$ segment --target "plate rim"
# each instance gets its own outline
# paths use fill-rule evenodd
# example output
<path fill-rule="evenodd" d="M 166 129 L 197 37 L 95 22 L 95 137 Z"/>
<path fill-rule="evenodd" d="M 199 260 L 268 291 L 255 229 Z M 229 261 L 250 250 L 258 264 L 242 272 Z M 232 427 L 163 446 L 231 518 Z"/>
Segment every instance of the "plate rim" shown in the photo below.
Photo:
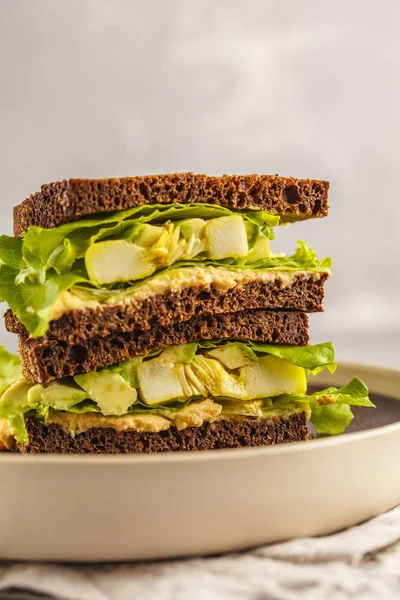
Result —
<path fill-rule="evenodd" d="M 352 432 L 345 435 L 340 435 L 312 440 L 312 444 L 299 441 L 288 444 L 278 444 L 273 446 L 251 447 L 228 449 L 219 449 L 218 452 L 210 451 L 166 453 L 121 455 L 72 455 L 46 454 L 30 455 L 7 453 L 0 453 L 0 465 L 16 463 L 54 464 L 55 463 L 72 464 L 76 466 L 104 466 L 113 464 L 120 465 L 149 463 L 153 465 L 165 462 L 171 464 L 188 461 L 200 462 L 209 461 L 224 461 L 232 458 L 241 459 L 249 459 L 262 456 L 266 453 L 271 456 L 302 452 L 316 451 L 321 448 L 345 444 L 349 445 L 362 440 L 393 434 L 400 433 L 400 420 L 393 423 L 361 431 Z M 347 369 L 372 370 L 384 376 L 400 376 L 400 369 L 377 364 L 348 361 L 338 361 L 338 366 Z M 388 395 L 394 401 L 400 402 L 400 397 L 398 398 Z"/>

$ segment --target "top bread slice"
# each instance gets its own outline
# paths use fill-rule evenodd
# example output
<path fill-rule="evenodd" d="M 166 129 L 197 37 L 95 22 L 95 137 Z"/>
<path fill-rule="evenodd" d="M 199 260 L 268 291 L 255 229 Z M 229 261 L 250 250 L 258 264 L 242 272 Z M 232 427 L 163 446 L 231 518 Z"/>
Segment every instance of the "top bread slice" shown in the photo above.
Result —
<path fill-rule="evenodd" d="M 234 210 L 259 209 L 281 215 L 281 221 L 286 222 L 326 216 L 328 212 L 328 194 L 329 182 L 316 180 L 288 178 L 275 175 L 226 175 L 216 177 L 188 172 L 172 174 L 103 179 L 72 179 L 43 185 L 40 191 L 33 194 L 14 209 L 14 235 L 21 236 L 30 226 L 39 226 L 45 228 L 53 228 L 91 215 L 125 209 L 148 204 L 163 204 L 196 202 L 215 204 Z"/>

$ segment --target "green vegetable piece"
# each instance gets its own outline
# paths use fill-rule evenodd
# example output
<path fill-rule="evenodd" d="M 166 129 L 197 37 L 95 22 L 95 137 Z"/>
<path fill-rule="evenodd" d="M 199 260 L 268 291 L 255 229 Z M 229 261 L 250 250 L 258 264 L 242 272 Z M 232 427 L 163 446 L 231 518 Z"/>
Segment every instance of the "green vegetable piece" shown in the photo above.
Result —
<path fill-rule="evenodd" d="M 246 256 L 246 263 L 253 263 L 259 261 L 264 260 L 270 257 L 270 242 L 265 236 L 261 235 L 258 239 L 254 246 Z"/>
<path fill-rule="evenodd" d="M 204 234 L 204 230 L 206 225 L 206 221 L 202 219 L 198 218 L 194 218 L 175 222 L 176 226 L 180 226 L 181 235 L 185 240 L 189 240 L 193 236 L 198 239 L 202 238 Z"/>
<path fill-rule="evenodd" d="M 0 301 L 4 301 L 8 303 L 10 307 L 22 323 L 33 336 L 43 336 L 48 329 L 52 308 L 61 294 L 74 285 L 85 281 L 80 271 L 72 272 L 60 276 L 53 273 L 48 274 L 46 281 L 43 283 L 36 281 L 35 282 L 28 280 L 20 284 L 15 281 L 19 272 L 9 266 L 4 264 L 0 264 Z"/>
<path fill-rule="evenodd" d="M 314 345 L 302 346 L 284 345 L 266 344 L 259 342 L 252 342 L 250 341 L 246 343 L 256 352 L 270 354 L 313 372 L 319 371 L 326 367 L 330 372 L 334 372 L 336 368 L 334 361 L 335 355 L 334 347 L 332 342 L 328 342 Z"/>
<path fill-rule="evenodd" d="M 230 370 L 234 370 L 246 365 L 250 364 L 252 360 L 257 360 L 256 354 L 248 347 L 244 344 L 238 343 L 228 343 L 228 344 L 219 346 L 213 350 L 207 352 L 207 355 L 217 359 Z"/>
<path fill-rule="evenodd" d="M 213 373 L 211 380 L 207 379 L 207 375 L 205 375 L 205 380 L 207 384 L 207 390 L 211 396 L 232 398 L 240 400 L 246 400 L 245 392 L 238 376 L 235 375 L 228 372 L 220 362 L 214 359 L 204 359 L 202 367 L 206 361 L 209 368 Z M 200 379 L 200 374 L 198 371 L 198 376 Z"/>
<path fill-rule="evenodd" d="M 35 384 L 30 383 L 24 379 L 20 379 L 12 384 L 2 395 L 0 401 L 0 415 L 2 411 L 8 411 L 17 410 L 22 408 L 26 410 L 29 408 L 28 403 L 28 394 L 30 390 Z"/>
<path fill-rule="evenodd" d="M 137 399 L 137 392 L 124 377 L 116 373 L 105 370 L 98 372 L 74 376 L 76 383 L 84 389 L 87 394 L 86 396 L 95 402 L 100 408 L 103 415 L 121 415 L 126 413 L 131 405 L 135 403 Z"/>
<path fill-rule="evenodd" d="M 248 241 L 248 245 L 249 249 L 252 249 L 257 241 L 260 234 L 261 229 L 260 225 L 254 222 L 247 219 L 245 219 L 244 222 L 245 227 Z"/>
<path fill-rule="evenodd" d="M 355 377 L 346 385 L 339 389 L 332 387 L 319 391 L 315 392 L 309 396 L 309 401 L 324 406 L 335 403 L 347 404 L 353 406 L 376 408 L 369 398 L 367 386 L 357 377 Z"/>
<path fill-rule="evenodd" d="M 177 399 L 179 399 L 185 396 L 181 381 L 180 373 L 182 366 L 171 361 L 166 361 L 159 358 L 143 361 L 137 368 L 137 373 L 141 398 L 150 406 L 161 404 Z"/>
<path fill-rule="evenodd" d="M 16 269 L 24 269 L 26 265 L 24 264 L 23 259 L 23 252 L 22 254 L 23 243 L 21 239 L 17 238 L 10 237 L 5 235 L 0 235 L 0 261 Z"/>
<path fill-rule="evenodd" d="M 121 375 L 133 388 L 137 389 L 138 385 L 137 370 L 137 365 L 142 361 L 143 357 L 138 356 L 118 364 L 116 367 L 112 367 L 110 370 L 115 371 Z"/>
<path fill-rule="evenodd" d="M 0 418 L 4 418 L 9 422 L 16 440 L 18 443 L 27 444 L 29 441 L 29 437 L 25 426 L 24 415 L 29 409 L 27 406 L 27 395 L 30 389 L 33 385 L 24 380 L 19 380 L 12 384 L 2 395 L 0 399 Z"/>
<path fill-rule="evenodd" d="M 119 281 L 125 282 L 143 278 L 152 274 L 156 267 L 146 258 L 144 249 L 137 245 L 123 240 L 112 240 L 110 241 L 100 242 L 91 246 L 86 252 L 85 257 L 85 263 L 88 274 L 91 280 L 101 285 L 114 283 Z"/>
<path fill-rule="evenodd" d="M 182 344 L 169 347 L 164 350 L 160 356 L 160 359 L 164 361 L 176 363 L 190 363 L 195 356 L 198 347 L 197 343 L 190 343 L 186 344 Z"/>
<path fill-rule="evenodd" d="M 197 355 L 190 364 L 184 366 L 181 375 L 185 393 L 188 397 L 193 396 L 201 396 L 205 397 L 209 396 L 220 397 L 224 396 L 228 397 L 241 399 L 243 395 L 243 388 L 239 383 L 238 376 L 228 372 L 221 362 L 213 358 L 208 358 L 202 355 Z"/>
<path fill-rule="evenodd" d="M 279 358 L 272 356 L 263 356 L 257 361 L 245 366 L 241 370 L 240 379 L 244 387 L 246 398 L 251 398 L 272 397 L 284 394 L 305 394 L 307 387 L 307 380 L 306 373 L 304 369 Z"/>
<path fill-rule="evenodd" d="M 87 393 L 76 385 L 71 381 L 65 380 L 67 381 L 55 381 L 44 385 L 38 384 L 30 388 L 27 395 L 27 402 L 30 407 L 35 407 L 41 404 L 45 406 L 49 406 L 56 410 L 67 411 L 73 406 L 88 398 Z"/>
<path fill-rule="evenodd" d="M 138 227 L 138 234 L 134 241 L 137 245 L 144 247 L 150 247 L 158 241 L 161 236 L 163 232 L 163 228 L 161 227 L 148 224 L 144 224 Z"/>
<path fill-rule="evenodd" d="M 312 411 L 310 420 L 319 434 L 325 434 L 336 435 L 342 433 L 348 426 L 353 418 L 353 414 L 349 405 L 347 404 L 334 403 L 327 405 L 312 404 Z"/>
<path fill-rule="evenodd" d="M 216 219 L 212 219 L 208 222 L 205 230 L 206 242 L 206 246 L 209 258 L 216 260 L 233 257 L 239 257 L 246 256 L 249 250 L 247 238 L 246 228 L 242 217 L 238 215 L 227 217 L 223 217 Z"/>
<path fill-rule="evenodd" d="M 0 387 L 11 383 L 19 379 L 22 375 L 22 370 L 19 357 L 14 355 L 10 353 L 2 346 L 0 346 Z"/>

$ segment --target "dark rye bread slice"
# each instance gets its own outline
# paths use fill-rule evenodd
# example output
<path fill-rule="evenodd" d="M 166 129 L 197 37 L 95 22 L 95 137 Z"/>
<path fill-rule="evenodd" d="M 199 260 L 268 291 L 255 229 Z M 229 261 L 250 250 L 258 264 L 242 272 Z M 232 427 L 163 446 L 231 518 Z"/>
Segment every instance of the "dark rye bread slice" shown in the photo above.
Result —
<path fill-rule="evenodd" d="M 204 285 L 184 287 L 178 291 L 156 294 L 144 299 L 136 299 L 134 303 L 113 305 L 101 304 L 95 308 L 75 310 L 66 313 L 50 323 L 49 332 L 56 338 L 61 339 L 66 336 L 80 334 L 83 338 L 108 336 L 112 334 L 129 332 L 135 329 L 148 330 L 156 325 L 169 326 L 185 321 L 195 316 L 212 315 L 257 309 L 309 312 L 319 312 L 323 311 L 324 283 L 328 277 L 328 273 L 315 273 L 310 271 L 298 273 L 291 283 L 283 287 L 278 280 L 267 281 L 255 280 L 222 289 L 212 285 L 205 287 Z M 5 316 L 6 329 L 12 333 L 20 333 L 18 318 L 9 310 Z"/>
<path fill-rule="evenodd" d="M 57 424 L 46 425 L 34 418 L 25 419 L 29 440 L 27 445 L 17 444 L 14 451 L 31 454 L 42 453 L 73 454 L 122 454 L 212 450 L 217 449 L 272 445 L 287 442 L 303 441 L 307 439 L 307 418 L 305 412 L 298 412 L 285 418 L 259 419 L 250 418 L 246 419 L 218 420 L 213 423 L 206 422 L 200 427 L 192 427 L 182 430 L 172 427 L 159 433 L 128 431 L 119 432 L 111 428 L 94 428 L 72 436 Z"/>
<path fill-rule="evenodd" d="M 282 215 L 282 221 L 291 221 L 326 216 L 328 212 L 328 193 L 329 183 L 325 181 L 293 178 L 274 175 L 224 175 L 220 177 L 214 177 L 190 173 L 180 173 L 92 180 L 88 179 L 70 179 L 43 185 L 40 191 L 33 194 L 14 209 L 14 235 L 19 236 L 32 225 L 51 228 L 95 214 L 125 209 L 146 204 L 164 204 L 198 202 L 215 204 L 237 210 L 257 208 Z"/>
<path fill-rule="evenodd" d="M 51 331 L 43 338 L 31 338 L 18 322 L 14 323 L 14 332 L 19 334 L 19 349 L 24 377 L 33 382 L 44 383 L 76 374 L 94 371 L 128 359 L 134 356 L 167 346 L 197 341 L 223 338 L 246 339 L 268 343 L 302 345 L 309 343 L 307 314 L 299 312 L 277 312 L 262 310 L 246 310 L 227 314 L 206 315 L 201 317 L 193 317 L 187 321 L 173 325 L 161 326 L 156 324 L 148 330 L 135 329 L 126 333 L 117 332 L 105 337 L 87 337 L 81 330 L 71 331 L 58 331 L 56 335 Z"/>
<path fill-rule="evenodd" d="M 65 346 L 68 353 L 68 345 L 85 347 L 89 340 L 95 338 L 118 339 L 121 335 L 139 331 L 150 333 L 150 339 L 153 328 L 174 327 L 195 317 L 202 319 L 208 316 L 257 309 L 308 312 L 321 311 L 324 293 L 324 282 L 328 275 L 324 274 L 319 275 L 311 272 L 295 280 L 291 285 L 282 288 L 277 282 L 253 281 L 224 291 L 213 286 L 206 288 L 202 286 L 184 288 L 179 291 L 156 295 L 139 302 L 122 306 L 112 306 L 102 305 L 92 310 L 75 310 L 63 315 L 57 320 L 52 321 L 46 336 L 52 341 L 49 345 L 48 358 L 54 353 L 59 356 L 60 351 L 57 346 Z M 28 335 L 26 331 L 12 312 L 8 311 L 5 316 L 6 330 L 23 336 L 21 347 L 22 358 L 27 374 L 37 380 L 38 369 L 44 373 L 42 366 L 32 366 L 37 356 L 29 352 Z M 51 372 L 49 360 L 46 372 L 53 377 L 56 372 L 56 365 Z M 84 362 L 85 356 L 79 355 L 74 358 L 75 363 Z M 126 350 L 122 344 L 121 351 Z"/>

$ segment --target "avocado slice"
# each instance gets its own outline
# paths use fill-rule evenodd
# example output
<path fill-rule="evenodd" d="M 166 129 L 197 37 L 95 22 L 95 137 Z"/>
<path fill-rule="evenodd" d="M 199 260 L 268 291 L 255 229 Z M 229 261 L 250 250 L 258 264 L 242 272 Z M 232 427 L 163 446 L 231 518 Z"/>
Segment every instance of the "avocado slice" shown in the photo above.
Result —
<path fill-rule="evenodd" d="M 111 367 L 110 370 L 114 370 L 122 376 L 126 380 L 127 380 L 131 387 L 138 389 L 137 366 L 143 359 L 143 356 L 138 356 L 118 364 L 116 367 Z"/>
<path fill-rule="evenodd" d="M 188 240 L 193 236 L 199 239 L 203 237 L 206 224 L 205 220 L 198 218 L 194 218 L 192 219 L 188 219 L 175 222 L 176 226 L 179 226 L 182 237 L 186 240 Z"/>
<path fill-rule="evenodd" d="M 28 407 L 27 396 L 29 391 L 34 385 L 23 379 L 15 382 L 9 388 L 5 390 L 0 399 L 0 418 L 3 418 L 7 420 L 12 428 L 13 434 L 18 442 L 25 444 L 29 443 L 29 437 L 25 427 L 24 418 L 25 413 L 32 407 Z"/>
<path fill-rule="evenodd" d="M 223 399 L 218 401 L 222 406 L 222 415 L 227 416 L 247 416 L 262 417 L 263 415 L 262 408 L 265 400 L 259 399 L 247 401 L 242 401 L 234 399 Z"/>
<path fill-rule="evenodd" d="M 115 372 L 105 370 L 97 372 L 75 376 L 76 383 L 84 389 L 86 393 L 86 397 L 94 401 L 99 407 L 104 416 L 113 415 L 119 416 L 124 414 L 128 411 L 129 407 L 135 403 L 137 399 L 137 392 L 124 377 Z"/>
<path fill-rule="evenodd" d="M 189 343 L 185 344 L 182 344 L 169 347 L 164 350 L 160 356 L 160 359 L 168 362 L 179 363 L 188 363 L 192 361 L 195 356 L 197 349 L 198 345 L 195 343 Z"/>
<path fill-rule="evenodd" d="M 65 382 L 56 381 L 43 385 L 39 384 L 35 385 L 29 390 L 27 395 L 28 405 L 33 407 L 41 404 L 45 406 L 49 406 L 57 410 L 68 410 L 73 406 L 88 398 L 88 394 L 72 382 Z"/>
<path fill-rule="evenodd" d="M 209 258 L 217 260 L 230 257 L 234 257 L 247 256 L 249 249 L 246 229 L 243 218 L 238 214 L 233 216 L 216 218 L 209 220 L 205 228 L 206 246 Z"/>
<path fill-rule="evenodd" d="M 253 222 L 248 220 L 244 220 L 247 236 L 249 249 L 252 249 L 256 243 L 258 239 L 260 234 L 261 228 L 260 226 Z"/>
<path fill-rule="evenodd" d="M 5 414 L 8 410 L 12 411 L 13 409 L 24 408 L 28 408 L 28 394 L 34 384 L 30 383 L 24 379 L 20 379 L 8 387 L 1 396 L 0 403 L 0 415 Z"/>
<path fill-rule="evenodd" d="M 246 262 L 250 263 L 265 259 L 270 257 L 270 243 L 268 239 L 264 235 L 260 235 L 254 246 L 246 256 Z"/>
<path fill-rule="evenodd" d="M 125 240 L 110 240 L 93 244 L 85 253 L 85 265 L 90 279 L 94 282 L 100 285 L 109 284 L 119 281 L 124 282 L 143 278 L 152 274 L 157 267 L 145 257 L 146 249 Z"/>
<path fill-rule="evenodd" d="M 206 352 L 207 355 L 217 359 L 230 370 L 234 370 L 251 363 L 252 360 L 257 360 L 256 354 L 248 347 L 240 343 L 229 343 Z"/>

